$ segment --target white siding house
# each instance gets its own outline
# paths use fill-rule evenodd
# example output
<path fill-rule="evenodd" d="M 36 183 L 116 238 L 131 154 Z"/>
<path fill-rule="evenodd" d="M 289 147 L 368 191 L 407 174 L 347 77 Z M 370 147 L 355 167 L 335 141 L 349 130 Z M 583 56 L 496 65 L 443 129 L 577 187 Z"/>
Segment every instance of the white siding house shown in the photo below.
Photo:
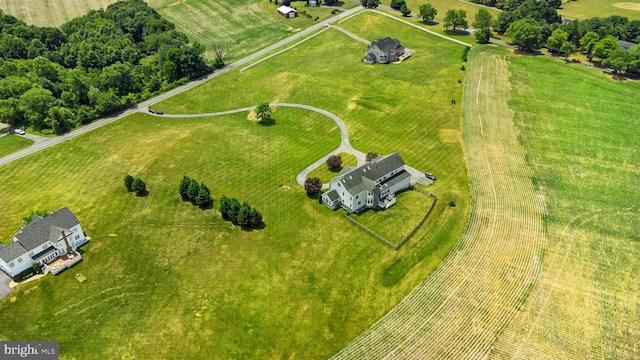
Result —
<path fill-rule="evenodd" d="M 355 168 L 345 167 L 329 184 L 329 191 L 322 195 L 322 202 L 331 209 L 341 207 L 350 212 L 356 212 L 366 208 L 387 208 L 395 204 L 395 193 L 410 186 L 411 176 L 404 168 L 406 164 L 397 152 L 386 156 L 380 156 L 371 162 Z"/>
<path fill-rule="evenodd" d="M 77 260 L 81 259 L 80 254 L 75 253 L 78 247 L 87 241 L 79 221 L 67 207 L 56 211 L 52 211 L 50 215 L 43 217 L 35 215 L 31 224 L 22 228 L 12 239 L 12 243 L 8 245 L 0 245 L 0 269 L 12 277 L 27 269 L 32 267 L 35 262 L 43 267 L 61 257 L 72 253 Z"/>

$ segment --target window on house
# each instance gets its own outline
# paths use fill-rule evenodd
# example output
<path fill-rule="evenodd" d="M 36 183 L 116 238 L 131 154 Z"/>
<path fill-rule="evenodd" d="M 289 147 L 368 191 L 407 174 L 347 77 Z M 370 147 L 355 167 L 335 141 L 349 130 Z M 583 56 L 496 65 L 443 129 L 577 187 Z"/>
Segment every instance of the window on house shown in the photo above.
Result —
<path fill-rule="evenodd" d="M 14 267 L 14 262 L 12 262 L 10 263 L 9 264 L 10 267 Z"/>
<path fill-rule="evenodd" d="M 80 235 L 76 235 L 75 238 L 77 241 L 80 237 Z"/>
<path fill-rule="evenodd" d="M 42 249 L 45 249 L 47 245 L 48 244 L 44 244 L 43 246 L 42 244 Z"/>
<path fill-rule="evenodd" d="M 23 259 L 22 258 L 18 258 L 18 263 L 22 263 L 23 261 Z"/>
<path fill-rule="evenodd" d="M 361 205 L 361 203 L 362 202 L 358 201 L 358 205 Z"/>

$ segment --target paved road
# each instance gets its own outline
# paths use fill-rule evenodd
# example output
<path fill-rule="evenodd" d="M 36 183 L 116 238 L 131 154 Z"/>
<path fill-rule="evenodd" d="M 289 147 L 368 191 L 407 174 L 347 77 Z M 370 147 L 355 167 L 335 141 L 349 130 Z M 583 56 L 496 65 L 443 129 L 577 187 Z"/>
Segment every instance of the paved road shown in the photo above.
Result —
<path fill-rule="evenodd" d="M 122 118 L 139 111 L 146 111 L 149 106 L 195 87 L 207 81 L 254 60 L 272 51 L 289 43 L 297 40 L 313 32 L 334 21 L 338 20 L 340 15 L 344 16 L 352 14 L 362 10 L 361 5 L 352 9 L 347 10 L 334 17 L 327 19 L 301 31 L 296 34 L 282 40 L 263 49 L 211 74 L 169 91 L 156 97 L 143 102 L 134 107 L 128 109 L 109 117 L 101 119 L 92 123 L 61 136 L 54 138 L 39 139 L 31 147 L 4 157 L 0 159 L 0 166 L 32 154 L 88 132 Z"/>
<path fill-rule="evenodd" d="M 9 285 L 12 280 L 8 275 L 1 271 L 0 272 L 0 300 L 7 296 L 11 293 L 12 289 Z"/>

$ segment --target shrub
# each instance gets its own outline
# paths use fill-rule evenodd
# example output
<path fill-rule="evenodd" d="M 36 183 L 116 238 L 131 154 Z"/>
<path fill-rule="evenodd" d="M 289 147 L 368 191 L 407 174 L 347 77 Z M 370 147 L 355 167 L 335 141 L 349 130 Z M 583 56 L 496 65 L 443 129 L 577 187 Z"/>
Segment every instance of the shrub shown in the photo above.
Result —
<path fill-rule="evenodd" d="M 342 165 L 342 160 L 340 156 L 338 155 L 331 155 L 326 161 L 326 163 L 328 167 L 331 171 L 337 171 L 341 169 Z"/>
<path fill-rule="evenodd" d="M 313 177 L 315 178 L 308 178 L 305 180 L 304 187 L 306 192 L 308 196 L 314 196 L 318 194 L 322 188 L 322 184 L 323 185 L 321 181 L 318 177 Z"/>
<path fill-rule="evenodd" d="M 366 159 L 365 157 L 366 162 L 370 162 L 377 158 L 379 154 L 375 152 L 370 152 L 366 154 Z"/>

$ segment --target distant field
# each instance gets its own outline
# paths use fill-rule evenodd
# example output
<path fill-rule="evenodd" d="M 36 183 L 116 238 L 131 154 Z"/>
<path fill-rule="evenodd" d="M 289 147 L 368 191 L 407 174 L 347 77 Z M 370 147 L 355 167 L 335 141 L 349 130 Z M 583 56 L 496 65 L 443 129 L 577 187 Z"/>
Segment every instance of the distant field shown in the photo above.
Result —
<path fill-rule="evenodd" d="M 225 0 L 221 1 L 205 0 L 148 0 L 149 4 L 170 21 L 174 23 L 177 29 L 187 34 L 191 41 L 198 41 L 210 50 L 213 42 L 221 43 L 227 46 L 228 61 L 236 60 L 313 24 L 316 16 L 322 20 L 331 16 L 331 9 L 311 8 L 304 8 L 301 2 L 293 2 L 295 6 L 310 13 L 314 17 L 310 19 L 304 16 L 293 19 L 285 19 L 277 15 L 275 4 L 260 0 Z M 0 9 L 29 23 L 41 26 L 58 26 L 75 17 L 83 15 L 89 10 L 103 8 L 116 0 L 79 0 L 75 1 L 55 0 L 0 0 Z M 213 56 L 207 52 L 208 57 Z"/>
<path fill-rule="evenodd" d="M 338 351 L 401 300 L 403 296 L 438 267 L 460 238 L 469 212 L 468 182 L 460 140 L 454 136 L 460 128 L 460 107 L 451 105 L 450 100 L 461 96 L 462 87 L 456 80 L 465 75 L 459 69 L 463 47 L 401 26 L 389 19 L 367 16 L 367 28 L 385 27 L 421 52 L 403 65 L 371 66 L 361 63 L 363 45 L 332 29 L 291 50 L 244 72 L 233 71 L 156 106 L 168 113 L 187 113 L 238 108 L 266 101 L 299 102 L 323 108 L 343 118 L 360 149 L 386 153 L 398 150 L 410 165 L 438 173 L 438 183 L 428 189 L 444 199 L 429 224 L 397 253 L 367 236 L 336 213 L 308 198 L 294 178 L 298 172 L 339 145 L 339 131 L 331 119 L 299 109 L 274 108 L 275 125 L 261 126 L 247 120 L 247 113 L 211 118 L 168 119 L 137 114 L 0 168 L 0 181 L 5 185 L 0 211 L 3 216 L 0 238 L 6 240 L 19 229 L 21 218 L 32 209 L 69 207 L 77 214 L 92 241 L 84 247 L 84 261 L 71 270 L 18 288 L 0 303 L 0 339 L 58 339 L 65 358 L 211 359 L 216 358 L 325 358 Z M 203 211 L 181 200 L 176 189 L 183 174 L 208 184 L 216 201 L 223 194 L 247 201 L 264 215 L 265 229 L 245 232 L 222 220 L 216 210 Z M 142 198 L 126 192 L 122 180 L 127 172 L 146 181 L 150 194 Z M 75 280 L 75 272 L 88 277 L 83 284 Z M 456 199 L 457 208 L 445 206 L 448 199 Z M 434 112 L 425 117 L 425 106 Z"/>
<path fill-rule="evenodd" d="M 23 137 L 16 135 L 7 135 L 9 136 L 0 137 L 0 158 L 31 146 L 33 143 L 33 141 Z"/>
<path fill-rule="evenodd" d="M 475 15 L 480 7 L 464 2 L 466 1 L 452 0 L 431 0 L 427 1 L 421 0 L 407 0 L 406 2 L 412 13 L 417 15 L 419 12 L 419 7 L 421 4 L 428 3 L 434 6 L 438 10 L 435 20 L 442 22 L 443 21 L 447 11 L 452 9 L 459 10 L 457 9 L 465 10 L 467 14 L 467 20 L 470 26 L 474 22 Z M 496 18 L 499 12 L 493 9 L 489 9 L 490 13 Z M 383 1 L 383 5 L 389 5 L 390 1 Z"/>
<path fill-rule="evenodd" d="M 572 1 L 564 2 L 562 8 L 558 11 L 563 17 L 573 19 L 585 19 L 593 17 L 607 17 L 613 15 L 618 15 L 625 16 L 631 20 L 640 20 L 640 1 L 634 0 L 578 0 L 576 1 Z"/>
<path fill-rule="evenodd" d="M 640 284 L 636 275 L 640 272 L 640 233 L 637 226 L 640 221 L 640 138 L 637 131 L 640 125 L 639 81 L 615 81 L 598 70 L 544 57 L 508 56 L 512 95 L 511 107 L 521 134 L 520 138 L 528 154 L 528 160 L 535 170 L 534 179 L 547 205 L 546 227 L 549 241 L 541 278 L 528 300 L 495 345 L 494 354 L 496 358 L 545 359 L 567 358 L 576 359 L 637 359 L 640 349 Z"/>

